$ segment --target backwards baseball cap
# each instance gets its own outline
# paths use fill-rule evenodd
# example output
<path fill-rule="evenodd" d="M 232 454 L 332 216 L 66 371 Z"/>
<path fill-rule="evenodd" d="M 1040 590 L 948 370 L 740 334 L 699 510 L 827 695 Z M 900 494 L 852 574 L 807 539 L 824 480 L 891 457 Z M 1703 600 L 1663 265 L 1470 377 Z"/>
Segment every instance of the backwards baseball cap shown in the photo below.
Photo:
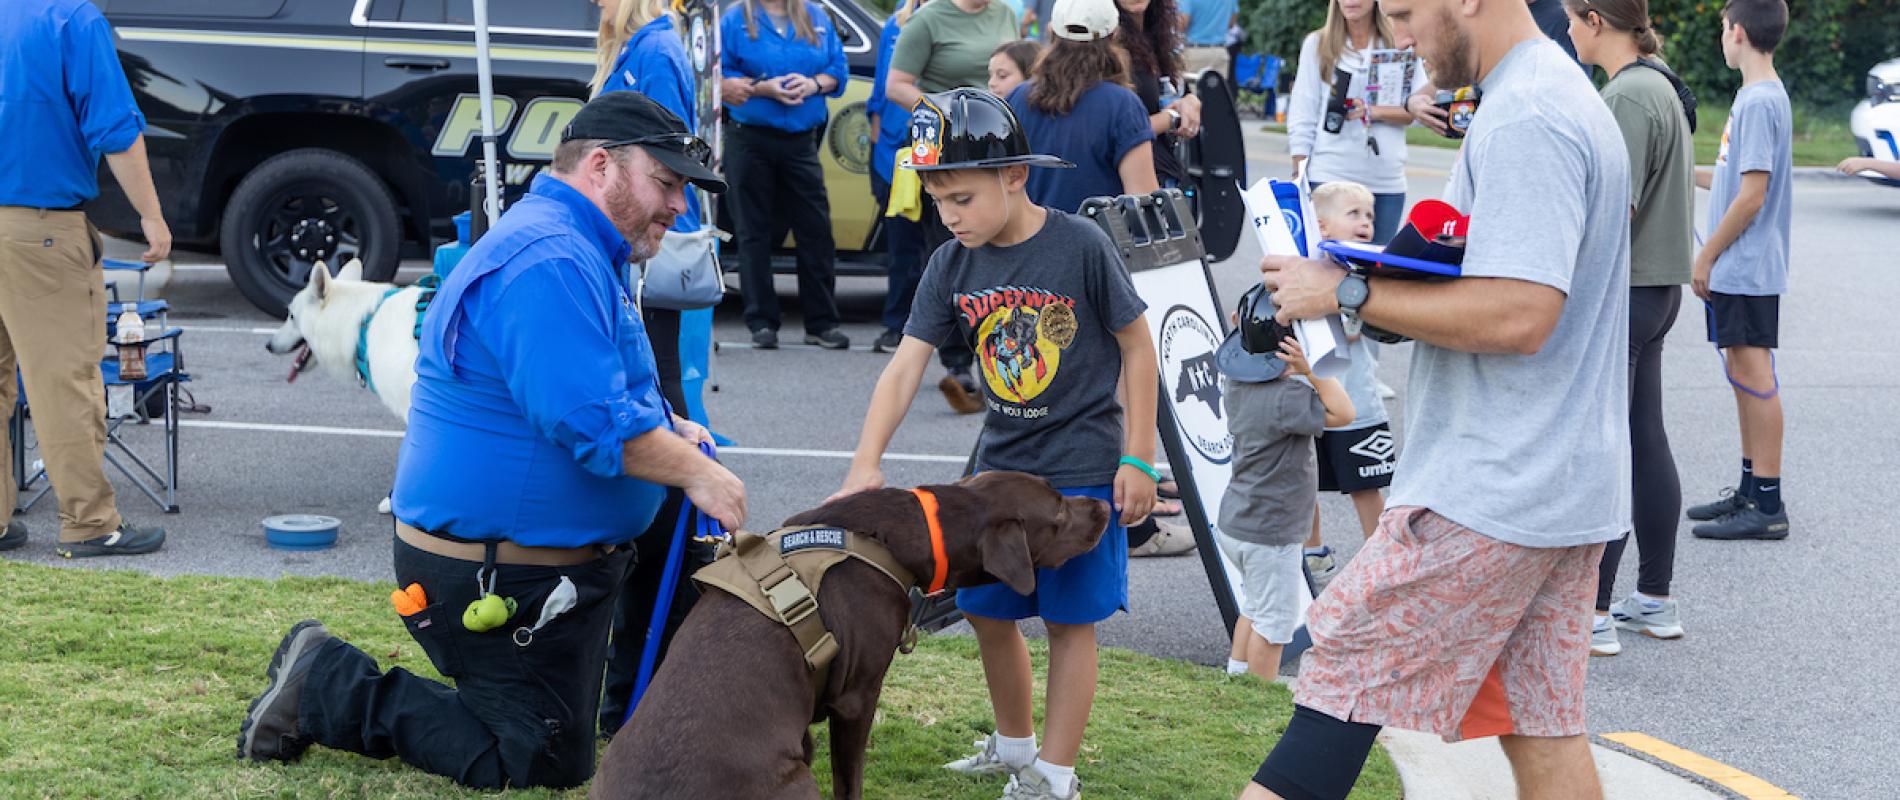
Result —
<path fill-rule="evenodd" d="M 629 91 L 615 91 L 603 94 L 582 106 L 564 130 L 560 141 L 587 140 L 606 140 L 602 145 L 605 149 L 638 144 L 651 156 L 695 185 L 710 192 L 724 192 L 728 184 L 708 166 L 712 152 L 709 145 L 688 131 L 679 117 L 643 94 Z"/>
<path fill-rule="evenodd" d="M 1056 156 L 1031 153 L 1029 143 L 1020 123 L 1008 104 L 989 92 L 971 88 L 958 88 L 944 92 L 924 95 L 912 110 L 911 132 L 913 143 L 905 166 L 916 171 L 999 168 L 1018 164 L 1041 167 L 1070 168 L 1073 164 Z"/>
<path fill-rule="evenodd" d="M 1057 0 L 1050 14 L 1050 31 L 1059 38 L 1075 41 L 1088 42 L 1107 38 L 1113 35 L 1118 26 L 1120 15 L 1116 0 Z"/>

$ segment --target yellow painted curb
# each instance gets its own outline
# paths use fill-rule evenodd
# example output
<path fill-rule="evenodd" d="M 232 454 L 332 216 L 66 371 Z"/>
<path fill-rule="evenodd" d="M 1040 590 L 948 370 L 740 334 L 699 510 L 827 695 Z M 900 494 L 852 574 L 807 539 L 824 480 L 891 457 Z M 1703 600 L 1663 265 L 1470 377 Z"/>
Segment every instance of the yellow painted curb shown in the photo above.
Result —
<path fill-rule="evenodd" d="M 1633 732 L 1603 734 L 1600 738 L 1648 755 L 1711 781 L 1749 800 L 1799 800 L 1796 796 L 1754 775 L 1647 735 Z"/>

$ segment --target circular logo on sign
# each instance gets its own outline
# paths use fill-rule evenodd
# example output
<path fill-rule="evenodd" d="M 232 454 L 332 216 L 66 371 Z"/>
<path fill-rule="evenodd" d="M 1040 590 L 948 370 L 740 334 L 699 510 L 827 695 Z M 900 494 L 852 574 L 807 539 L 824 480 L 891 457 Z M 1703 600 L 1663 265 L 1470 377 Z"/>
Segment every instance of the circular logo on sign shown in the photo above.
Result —
<path fill-rule="evenodd" d="M 690 31 L 691 55 L 695 71 L 703 72 L 707 66 L 710 48 L 708 44 L 708 36 L 705 18 L 696 15 L 691 19 Z"/>
<path fill-rule="evenodd" d="M 1226 464 L 1232 457 L 1233 440 L 1225 421 L 1219 373 L 1215 365 L 1215 354 L 1221 339 L 1214 329 L 1196 310 L 1184 305 L 1175 305 L 1166 312 L 1160 324 L 1159 357 L 1164 390 L 1168 392 L 1182 437 L 1209 462 Z"/>
<path fill-rule="evenodd" d="M 864 102 L 856 102 L 845 107 L 831 119 L 826 136 L 827 146 L 835 160 L 850 173 L 863 174 L 868 173 L 871 156 L 871 133 L 870 122 Z"/>

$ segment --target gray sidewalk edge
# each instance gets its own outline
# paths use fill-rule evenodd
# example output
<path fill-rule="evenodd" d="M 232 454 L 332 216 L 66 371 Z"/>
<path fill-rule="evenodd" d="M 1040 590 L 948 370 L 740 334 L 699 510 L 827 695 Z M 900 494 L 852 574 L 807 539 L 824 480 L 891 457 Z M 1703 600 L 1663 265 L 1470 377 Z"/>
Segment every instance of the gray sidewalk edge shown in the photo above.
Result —
<path fill-rule="evenodd" d="M 1509 764 L 1495 738 L 1449 744 L 1434 735 L 1388 728 L 1381 732 L 1379 741 L 1396 765 L 1406 800 L 1513 800 L 1517 795 Z M 1698 777 L 1689 776 L 1608 742 L 1593 741 L 1591 748 L 1607 800 L 1726 800 L 1739 797 Z"/>

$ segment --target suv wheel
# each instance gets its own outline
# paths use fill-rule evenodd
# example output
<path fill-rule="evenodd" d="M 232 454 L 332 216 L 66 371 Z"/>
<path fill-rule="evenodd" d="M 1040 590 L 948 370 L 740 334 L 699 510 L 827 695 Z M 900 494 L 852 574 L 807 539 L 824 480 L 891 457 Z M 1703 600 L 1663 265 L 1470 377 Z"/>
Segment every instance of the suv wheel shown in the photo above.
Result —
<path fill-rule="evenodd" d="M 334 272 L 354 257 L 363 260 L 365 280 L 389 280 L 396 271 L 402 232 L 395 201 L 387 186 L 360 161 L 333 150 L 310 148 L 286 152 L 265 160 L 241 181 L 227 203 L 221 226 L 221 243 L 229 274 L 241 293 L 256 306 L 278 317 L 285 317 L 290 299 L 306 285 L 315 263 L 322 261 Z"/>

